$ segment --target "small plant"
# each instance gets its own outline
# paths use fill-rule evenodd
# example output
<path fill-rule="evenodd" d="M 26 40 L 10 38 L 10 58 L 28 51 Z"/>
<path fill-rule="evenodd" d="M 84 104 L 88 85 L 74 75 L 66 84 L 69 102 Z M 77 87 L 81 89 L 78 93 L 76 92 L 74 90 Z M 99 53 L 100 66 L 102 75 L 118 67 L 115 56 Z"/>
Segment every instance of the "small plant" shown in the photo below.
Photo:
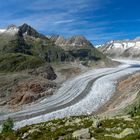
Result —
<path fill-rule="evenodd" d="M 12 119 L 10 118 L 9 118 L 3 123 L 2 128 L 2 132 L 11 132 L 14 125 L 14 123 Z"/>

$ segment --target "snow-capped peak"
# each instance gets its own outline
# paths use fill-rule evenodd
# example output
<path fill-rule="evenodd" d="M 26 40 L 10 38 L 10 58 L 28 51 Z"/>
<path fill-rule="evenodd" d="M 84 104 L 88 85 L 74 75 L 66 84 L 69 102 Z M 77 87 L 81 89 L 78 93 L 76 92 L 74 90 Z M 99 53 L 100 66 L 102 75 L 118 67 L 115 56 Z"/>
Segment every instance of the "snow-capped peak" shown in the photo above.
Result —
<path fill-rule="evenodd" d="M 140 54 L 140 39 L 138 36 L 136 39 L 132 40 L 125 40 L 119 41 L 119 40 L 111 42 L 109 42 L 105 44 L 100 47 L 99 46 L 99 50 L 108 55 L 112 57 L 130 57 L 139 58 Z"/>

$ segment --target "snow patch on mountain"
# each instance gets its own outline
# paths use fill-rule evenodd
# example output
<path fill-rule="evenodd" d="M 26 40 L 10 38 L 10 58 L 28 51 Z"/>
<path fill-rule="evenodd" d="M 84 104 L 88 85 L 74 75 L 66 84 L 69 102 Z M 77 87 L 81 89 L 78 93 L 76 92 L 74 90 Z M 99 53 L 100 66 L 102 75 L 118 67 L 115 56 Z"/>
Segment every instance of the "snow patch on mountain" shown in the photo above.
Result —
<path fill-rule="evenodd" d="M 138 38 L 137 38 L 133 40 L 114 41 L 111 41 L 105 44 L 98 46 L 97 46 L 99 50 L 103 52 L 103 53 L 108 55 L 112 57 L 126 57 L 135 58 L 139 58 L 140 54 L 140 39 Z"/>

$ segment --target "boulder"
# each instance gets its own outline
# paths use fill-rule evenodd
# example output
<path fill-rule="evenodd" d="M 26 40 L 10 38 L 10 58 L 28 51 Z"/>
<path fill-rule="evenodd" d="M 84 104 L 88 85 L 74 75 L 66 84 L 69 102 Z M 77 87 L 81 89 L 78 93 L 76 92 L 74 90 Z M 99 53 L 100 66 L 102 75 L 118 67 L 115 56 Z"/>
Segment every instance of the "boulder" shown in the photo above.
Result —
<path fill-rule="evenodd" d="M 116 135 L 118 139 L 119 138 L 124 138 L 126 136 L 134 133 L 134 130 L 131 128 L 127 128 L 125 129 L 118 135 Z"/>
<path fill-rule="evenodd" d="M 57 76 L 54 71 L 53 67 L 50 65 L 46 65 L 46 66 L 39 68 L 35 70 L 34 68 L 34 70 L 30 70 L 28 73 L 32 75 L 38 76 L 38 75 L 46 79 L 50 80 L 54 80 L 58 77 Z"/>
<path fill-rule="evenodd" d="M 92 126 L 95 128 L 97 128 L 101 126 L 101 122 L 100 119 L 96 118 L 98 119 L 94 119 L 93 122 Z"/>
<path fill-rule="evenodd" d="M 135 133 L 133 129 L 131 128 L 127 128 L 125 129 L 119 134 L 113 134 L 109 135 L 107 134 L 104 136 L 109 136 L 121 139 L 122 138 L 126 137 L 128 135 Z"/>
<path fill-rule="evenodd" d="M 89 128 L 85 128 L 87 129 L 76 130 L 78 131 L 73 132 L 72 136 L 75 138 L 80 139 L 90 139 L 91 135 L 90 136 Z"/>

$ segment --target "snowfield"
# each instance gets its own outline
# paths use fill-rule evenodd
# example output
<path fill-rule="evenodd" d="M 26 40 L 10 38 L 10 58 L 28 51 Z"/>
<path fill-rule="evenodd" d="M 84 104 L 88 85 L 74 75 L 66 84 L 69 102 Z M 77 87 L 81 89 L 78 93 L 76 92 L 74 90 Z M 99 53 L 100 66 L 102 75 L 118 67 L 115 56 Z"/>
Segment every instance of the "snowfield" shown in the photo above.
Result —
<path fill-rule="evenodd" d="M 60 118 L 79 115 L 83 115 L 90 114 L 97 110 L 97 109 L 105 104 L 111 97 L 115 91 L 115 86 L 117 82 L 117 80 L 123 76 L 134 73 L 135 72 L 140 70 L 140 61 L 129 61 L 121 60 L 119 61 L 123 64 L 115 68 L 104 68 L 93 70 L 91 70 L 83 74 L 65 82 L 62 86 L 57 92 L 57 93 L 52 96 L 51 97 L 44 100 L 21 111 L 13 113 L 3 116 L 0 117 L 0 120 L 4 120 L 8 117 L 16 118 L 17 117 L 21 117 L 34 114 L 37 113 L 46 112 L 42 115 L 34 116 L 31 118 L 15 122 L 14 130 L 15 129 L 16 129 L 24 126 L 38 123 L 47 121 L 56 118 Z"/>

